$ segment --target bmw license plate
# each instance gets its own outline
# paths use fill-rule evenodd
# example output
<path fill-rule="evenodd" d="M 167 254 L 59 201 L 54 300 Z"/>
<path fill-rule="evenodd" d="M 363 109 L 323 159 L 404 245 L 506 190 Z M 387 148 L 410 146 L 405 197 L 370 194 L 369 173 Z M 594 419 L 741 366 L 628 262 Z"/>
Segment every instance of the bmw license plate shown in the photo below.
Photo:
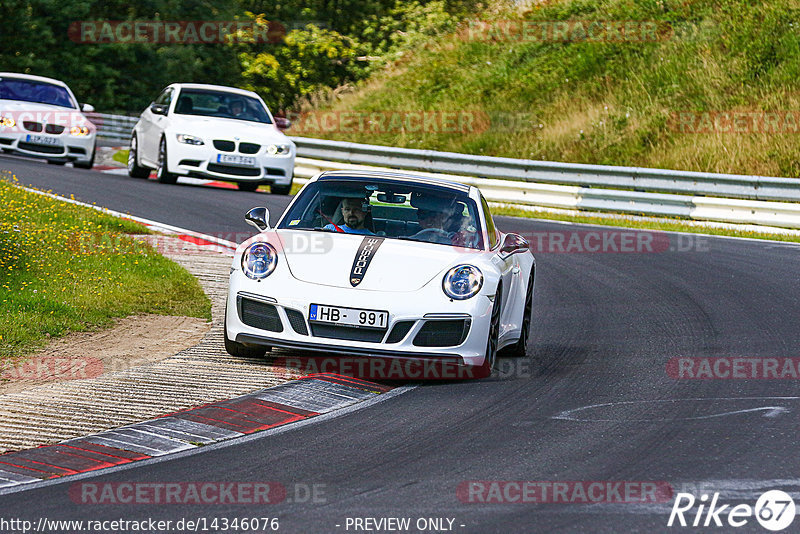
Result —
<path fill-rule="evenodd" d="M 49 136 L 39 135 L 34 135 L 28 134 L 26 138 L 26 142 L 34 144 L 57 146 L 61 144 L 58 138 Z"/>
<path fill-rule="evenodd" d="M 347 308 L 341 307 L 311 304 L 309 314 L 309 320 L 314 321 L 340 325 L 367 328 L 386 329 L 388 325 L 388 312 L 372 310 Z"/>
<path fill-rule="evenodd" d="M 248 167 L 254 167 L 256 163 L 254 157 L 244 156 L 233 154 L 217 154 L 217 163 Z"/>

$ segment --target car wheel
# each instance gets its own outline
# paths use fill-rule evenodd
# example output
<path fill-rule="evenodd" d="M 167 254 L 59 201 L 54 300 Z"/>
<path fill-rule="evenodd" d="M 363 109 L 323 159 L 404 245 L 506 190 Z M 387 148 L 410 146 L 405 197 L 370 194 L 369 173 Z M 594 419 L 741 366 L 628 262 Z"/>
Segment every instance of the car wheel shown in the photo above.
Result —
<path fill-rule="evenodd" d="M 485 378 L 490 376 L 497 360 L 497 350 L 499 338 L 500 315 L 502 304 L 502 285 L 498 285 L 491 314 L 489 331 L 488 335 L 484 361 L 482 365 L 477 368 L 476 374 L 477 378 Z"/>
<path fill-rule="evenodd" d="M 291 191 L 292 187 L 292 181 L 288 184 L 284 185 L 278 185 L 274 184 L 270 186 L 270 192 L 273 194 L 285 195 L 289 195 Z"/>
<path fill-rule="evenodd" d="M 166 139 L 162 137 L 159 146 L 157 178 L 161 183 L 170 184 L 175 184 L 178 176 L 168 171 L 168 167 Z"/>
<path fill-rule="evenodd" d="M 60 160 L 47 160 L 48 165 L 49 164 L 62 166 L 65 165 L 66 161 Z"/>
<path fill-rule="evenodd" d="M 529 335 L 531 323 L 533 294 L 535 271 L 533 268 L 530 274 L 526 293 L 525 306 L 523 311 L 522 328 L 522 332 L 518 341 L 508 349 L 508 356 L 515 357 L 522 357 L 526 356 L 526 351 Z"/>
<path fill-rule="evenodd" d="M 227 353 L 235 357 L 250 358 L 263 358 L 267 352 L 271 351 L 271 347 L 263 346 L 249 346 L 229 339 L 227 333 L 227 321 L 225 320 L 223 329 L 224 337 L 224 346 Z M 226 309 L 226 317 L 227 315 L 227 307 Z"/>
<path fill-rule="evenodd" d="M 138 141 L 136 135 L 133 135 L 130 142 L 130 146 L 127 164 L 128 176 L 135 178 L 148 178 L 150 174 L 150 169 L 139 165 L 138 160 Z"/>
<path fill-rule="evenodd" d="M 72 163 L 75 168 L 88 169 L 93 169 L 96 153 L 96 143 L 93 147 L 91 158 L 87 162 L 82 162 L 76 161 Z"/>
<path fill-rule="evenodd" d="M 257 182 L 240 182 L 237 184 L 239 190 L 244 191 L 252 192 L 257 190 L 257 189 L 260 184 Z"/>

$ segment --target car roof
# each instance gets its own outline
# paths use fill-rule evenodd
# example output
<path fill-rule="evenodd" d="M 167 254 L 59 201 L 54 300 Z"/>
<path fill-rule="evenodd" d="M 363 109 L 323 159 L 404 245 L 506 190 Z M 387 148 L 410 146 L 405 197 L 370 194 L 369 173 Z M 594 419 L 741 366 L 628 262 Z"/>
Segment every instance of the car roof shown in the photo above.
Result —
<path fill-rule="evenodd" d="M 373 178 L 382 179 L 388 179 L 400 181 L 405 181 L 410 183 L 432 185 L 448 188 L 460 192 L 469 192 L 471 186 L 448 180 L 439 178 L 386 171 L 354 171 L 337 170 L 333 171 L 325 171 L 316 178 L 323 181 L 331 179 L 352 178 L 358 178 L 369 179 Z"/>
<path fill-rule="evenodd" d="M 259 97 L 256 93 L 246 90 L 234 87 L 209 84 L 187 83 L 177 83 L 171 85 L 181 89 L 203 89 L 221 91 L 230 92 L 248 96 L 252 96 Z"/>
<path fill-rule="evenodd" d="M 0 78 L 5 77 L 12 77 L 20 79 L 26 79 L 28 80 L 44 82 L 64 87 L 68 87 L 66 83 L 60 80 L 55 79 L 42 76 L 19 73 L 9 72 L 0 72 Z"/>

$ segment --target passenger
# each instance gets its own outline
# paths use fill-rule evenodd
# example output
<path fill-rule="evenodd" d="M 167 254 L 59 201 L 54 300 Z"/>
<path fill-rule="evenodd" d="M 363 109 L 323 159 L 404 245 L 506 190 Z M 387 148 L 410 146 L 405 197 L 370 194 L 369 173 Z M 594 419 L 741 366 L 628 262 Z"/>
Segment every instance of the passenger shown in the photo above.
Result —
<path fill-rule="evenodd" d="M 322 228 L 326 230 L 341 232 L 352 234 L 371 235 L 376 235 L 365 226 L 367 214 L 363 205 L 368 202 L 365 199 L 348 197 L 344 199 L 341 204 L 341 214 L 345 224 L 339 225 L 329 224 Z"/>

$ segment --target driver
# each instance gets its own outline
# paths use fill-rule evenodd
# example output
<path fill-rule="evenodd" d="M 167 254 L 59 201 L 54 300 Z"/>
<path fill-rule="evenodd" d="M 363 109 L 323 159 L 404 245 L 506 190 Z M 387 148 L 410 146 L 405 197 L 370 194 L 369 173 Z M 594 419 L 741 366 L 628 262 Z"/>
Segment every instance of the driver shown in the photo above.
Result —
<path fill-rule="evenodd" d="M 449 231 L 445 228 L 452 217 L 455 209 L 454 203 L 446 199 L 420 193 L 413 193 L 410 202 L 412 206 L 416 208 L 417 219 L 422 229 L 410 237 L 417 240 L 444 244 L 451 244 L 455 232 Z"/>
<path fill-rule="evenodd" d="M 239 117 L 243 115 L 244 111 L 244 103 L 240 100 L 233 100 L 230 104 L 231 115 L 235 117 Z"/>
<path fill-rule="evenodd" d="M 323 227 L 324 230 L 335 231 L 341 231 L 345 233 L 367 235 L 376 235 L 366 227 L 365 224 L 367 213 L 364 205 L 367 201 L 362 198 L 347 197 L 342 200 L 341 207 L 341 213 L 344 221 L 344 225 L 335 225 L 332 223 Z"/>

